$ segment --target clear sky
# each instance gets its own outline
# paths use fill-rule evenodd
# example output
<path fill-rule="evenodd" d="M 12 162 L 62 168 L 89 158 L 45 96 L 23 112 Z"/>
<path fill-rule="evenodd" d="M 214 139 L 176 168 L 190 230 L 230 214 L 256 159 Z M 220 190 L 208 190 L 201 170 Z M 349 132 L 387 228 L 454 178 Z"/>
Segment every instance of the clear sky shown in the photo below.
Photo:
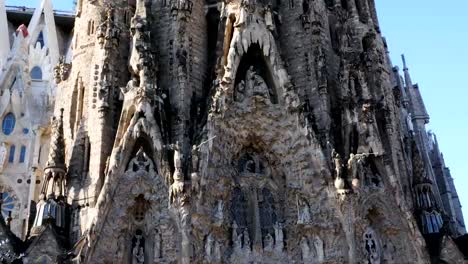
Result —
<path fill-rule="evenodd" d="M 468 96 L 467 75 L 468 77 L 468 17 L 466 13 L 468 9 L 468 0 L 452 0 L 448 2 L 420 0 L 376 0 L 376 4 L 382 33 L 386 37 L 393 63 L 397 65 L 402 69 L 400 55 L 404 53 L 414 83 L 418 83 L 427 109 L 431 117 L 428 128 L 432 130 L 437 136 L 441 150 L 444 154 L 446 166 L 450 167 L 462 204 L 465 218 L 468 222 Z"/>
<path fill-rule="evenodd" d="M 440 147 L 445 157 L 446 165 L 450 167 L 462 203 L 465 217 L 468 221 L 468 154 L 468 87 L 467 82 L 468 70 L 468 17 L 466 13 L 468 6 L 468 0 L 451 0 L 449 4 L 438 1 L 416 0 L 375 0 L 379 17 L 381 29 L 388 43 L 393 63 L 402 69 L 400 55 L 404 52 L 414 82 L 419 84 L 428 111 L 431 117 L 431 121 L 428 128 L 437 134 Z M 53 0 L 54 9 L 65 10 L 72 10 L 73 0 Z M 37 6 L 40 0 L 6 0 L 6 5 Z"/>

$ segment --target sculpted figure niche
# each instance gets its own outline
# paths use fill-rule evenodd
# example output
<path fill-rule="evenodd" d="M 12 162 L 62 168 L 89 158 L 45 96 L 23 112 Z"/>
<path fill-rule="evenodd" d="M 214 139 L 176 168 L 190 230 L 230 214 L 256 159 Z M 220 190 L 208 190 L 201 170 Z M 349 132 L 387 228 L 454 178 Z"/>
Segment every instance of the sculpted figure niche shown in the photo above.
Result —
<path fill-rule="evenodd" d="M 381 252 L 380 245 L 377 238 L 374 230 L 368 227 L 363 236 L 364 248 L 365 257 L 368 264 L 380 264 L 381 260 Z"/>
<path fill-rule="evenodd" d="M 254 67 L 255 66 L 250 66 L 246 73 L 245 78 L 238 83 L 236 91 L 236 101 L 240 102 L 244 101 L 247 97 L 252 98 L 250 97 L 255 97 L 256 101 L 262 101 L 266 100 L 270 101 L 271 99 L 270 94 L 270 90 L 264 79 L 258 74 Z"/>
<path fill-rule="evenodd" d="M 132 264 L 144 264 L 145 262 L 145 255 L 144 248 L 145 242 L 143 237 L 143 233 L 141 230 L 137 230 L 132 240 Z"/>
<path fill-rule="evenodd" d="M 134 158 L 130 161 L 128 168 L 128 170 L 130 170 L 134 172 L 138 172 L 142 171 L 151 172 L 154 170 L 154 165 L 153 163 L 146 153 L 144 152 L 143 147 L 140 147 Z"/>
<path fill-rule="evenodd" d="M 306 198 L 301 195 L 298 195 L 297 198 L 297 203 L 298 217 L 297 224 L 308 224 L 311 222 L 311 218 L 310 207 L 308 202 Z"/>

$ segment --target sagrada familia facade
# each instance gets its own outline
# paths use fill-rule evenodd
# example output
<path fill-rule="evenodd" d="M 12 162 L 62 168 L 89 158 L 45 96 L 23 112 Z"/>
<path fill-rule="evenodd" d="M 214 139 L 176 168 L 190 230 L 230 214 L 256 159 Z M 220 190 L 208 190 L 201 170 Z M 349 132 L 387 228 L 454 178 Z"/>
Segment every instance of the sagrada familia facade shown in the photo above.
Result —
<path fill-rule="evenodd" d="M 468 263 L 468 240 L 460 204 L 450 171 L 446 166 L 435 136 L 425 129 L 429 119 L 418 85 L 412 82 L 404 57 L 403 74 L 390 60 L 385 40 L 381 34 L 374 0 L 77 0 L 74 14 L 54 11 L 50 0 L 43 0 L 38 9 L 8 7 L 0 0 L 0 199 L 0 262 L 5 263 L 101 263 L 105 264 L 202 263 Z"/>

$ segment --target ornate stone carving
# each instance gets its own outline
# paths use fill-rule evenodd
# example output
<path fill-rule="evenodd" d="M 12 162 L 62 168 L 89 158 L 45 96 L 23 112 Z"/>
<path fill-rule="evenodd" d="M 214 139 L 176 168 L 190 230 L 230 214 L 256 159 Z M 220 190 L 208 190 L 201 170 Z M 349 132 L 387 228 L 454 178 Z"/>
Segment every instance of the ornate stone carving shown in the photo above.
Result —
<path fill-rule="evenodd" d="M 224 202 L 223 200 L 219 200 L 216 207 L 214 216 L 215 222 L 217 225 L 221 225 L 223 223 L 224 219 Z"/>
<path fill-rule="evenodd" d="M 268 29 L 273 32 L 275 31 L 275 27 L 273 15 L 272 8 L 271 9 L 271 4 L 270 4 L 266 6 L 264 10 L 264 16 L 265 22 L 267 29 Z"/>
<path fill-rule="evenodd" d="M 302 256 L 302 259 L 304 263 L 322 263 L 324 260 L 324 245 L 322 240 L 317 236 L 303 236 L 301 239 L 300 244 Z"/>
<path fill-rule="evenodd" d="M 105 20 L 97 27 L 96 32 L 96 36 L 99 44 L 101 48 L 108 50 L 116 49 L 119 45 L 121 29 L 117 25 L 114 21 L 114 9 L 109 7 L 106 12 Z"/>
<path fill-rule="evenodd" d="M 159 230 L 157 228 L 155 231 L 154 242 L 153 251 L 154 257 L 154 261 L 159 261 L 159 260 L 161 257 L 161 242 L 162 244 L 161 238 L 161 234 Z"/>
<path fill-rule="evenodd" d="M 266 251 L 272 251 L 273 249 L 274 240 L 271 234 L 268 233 L 263 239 L 263 244 L 265 252 Z"/>
<path fill-rule="evenodd" d="M 380 264 L 381 258 L 381 250 L 379 242 L 377 237 L 373 229 L 369 228 L 368 227 L 363 236 L 365 258 L 366 258 L 367 263 L 372 264 Z"/>
<path fill-rule="evenodd" d="M 383 154 L 383 148 L 380 137 L 377 125 L 376 125 L 373 107 L 371 103 L 366 102 L 362 104 L 361 109 L 360 119 L 358 123 L 359 141 L 359 145 L 357 151 L 359 153 L 372 153 L 377 156 Z"/>
<path fill-rule="evenodd" d="M 276 223 L 274 227 L 275 231 L 275 250 L 279 253 L 283 251 L 284 247 L 284 238 L 283 225 L 279 223 Z"/>
<path fill-rule="evenodd" d="M 237 86 L 236 95 L 236 100 L 240 102 L 248 98 L 254 98 L 258 101 L 271 100 L 270 95 L 270 90 L 267 84 L 263 78 L 259 75 L 253 66 L 250 66 L 246 73 L 245 80 L 241 80 Z"/>
<path fill-rule="evenodd" d="M 138 172 L 144 171 L 146 172 L 150 172 L 154 171 L 154 164 L 150 158 L 148 156 L 143 149 L 143 147 L 140 147 L 140 148 L 133 159 L 130 162 L 127 170 L 129 171 Z"/>
<path fill-rule="evenodd" d="M 137 230 L 133 240 L 132 253 L 132 264 L 144 264 L 145 262 L 145 252 L 144 243 L 145 245 L 144 239 L 142 235 L 142 231 L 141 230 Z"/>
<path fill-rule="evenodd" d="M 192 0 L 171 0 L 171 11 L 174 18 L 181 17 L 179 18 L 186 19 L 191 15 L 193 7 L 193 3 Z"/>
<path fill-rule="evenodd" d="M 151 81 L 154 76 L 155 65 L 154 62 L 154 51 L 150 43 L 150 31 L 147 10 L 146 4 L 143 0 L 139 0 L 137 6 L 137 10 L 131 21 L 132 43 L 132 48 L 129 62 L 131 70 L 135 76 L 138 76 L 140 90 L 138 92 L 141 96 L 145 96 L 146 94 L 151 93 L 152 89 L 147 89 L 152 87 Z"/>
<path fill-rule="evenodd" d="M 350 157 L 347 163 L 348 171 L 348 175 L 351 177 L 352 181 L 352 185 L 354 190 L 358 190 L 360 187 L 361 181 L 363 180 L 362 173 L 364 169 L 363 164 L 365 162 L 365 158 L 367 158 L 368 154 L 350 154 Z"/>
<path fill-rule="evenodd" d="M 72 65 L 71 63 L 67 63 L 66 64 L 65 59 L 63 56 L 59 59 L 59 63 L 54 67 L 54 71 L 53 71 L 55 83 L 58 84 L 63 81 L 67 80 L 69 76 L 70 70 Z"/>
<path fill-rule="evenodd" d="M 302 196 L 301 195 L 297 195 L 297 201 L 298 217 L 297 224 L 307 224 L 311 222 L 310 206 L 306 199 Z"/>

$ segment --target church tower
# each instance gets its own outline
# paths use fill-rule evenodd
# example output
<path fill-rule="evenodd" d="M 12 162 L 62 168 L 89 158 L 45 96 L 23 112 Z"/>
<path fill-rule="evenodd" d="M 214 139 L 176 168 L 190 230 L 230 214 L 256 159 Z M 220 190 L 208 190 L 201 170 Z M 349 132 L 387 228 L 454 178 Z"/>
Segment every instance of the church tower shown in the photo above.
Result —
<path fill-rule="evenodd" d="M 429 140 L 419 114 L 416 104 L 423 105 L 419 89 L 416 97 L 410 79 L 405 87 L 397 69 L 393 69 L 385 42 L 381 34 L 373 0 L 113 0 L 77 0 L 70 77 L 58 84 L 56 111 L 63 109 L 59 128 L 63 141 L 52 142 L 51 152 L 60 144 L 64 157 L 44 169 L 53 176 L 53 188 L 64 187 L 67 209 L 70 250 L 66 255 L 76 263 L 425 263 L 444 258 L 443 252 L 457 252 L 449 257 L 457 261 L 464 259 L 451 238 L 465 233 L 455 209 L 445 211 L 427 147 L 411 129 L 415 128 Z M 445 216 L 459 226 L 449 228 Z M 456 236 L 445 230 L 457 230 Z"/>

